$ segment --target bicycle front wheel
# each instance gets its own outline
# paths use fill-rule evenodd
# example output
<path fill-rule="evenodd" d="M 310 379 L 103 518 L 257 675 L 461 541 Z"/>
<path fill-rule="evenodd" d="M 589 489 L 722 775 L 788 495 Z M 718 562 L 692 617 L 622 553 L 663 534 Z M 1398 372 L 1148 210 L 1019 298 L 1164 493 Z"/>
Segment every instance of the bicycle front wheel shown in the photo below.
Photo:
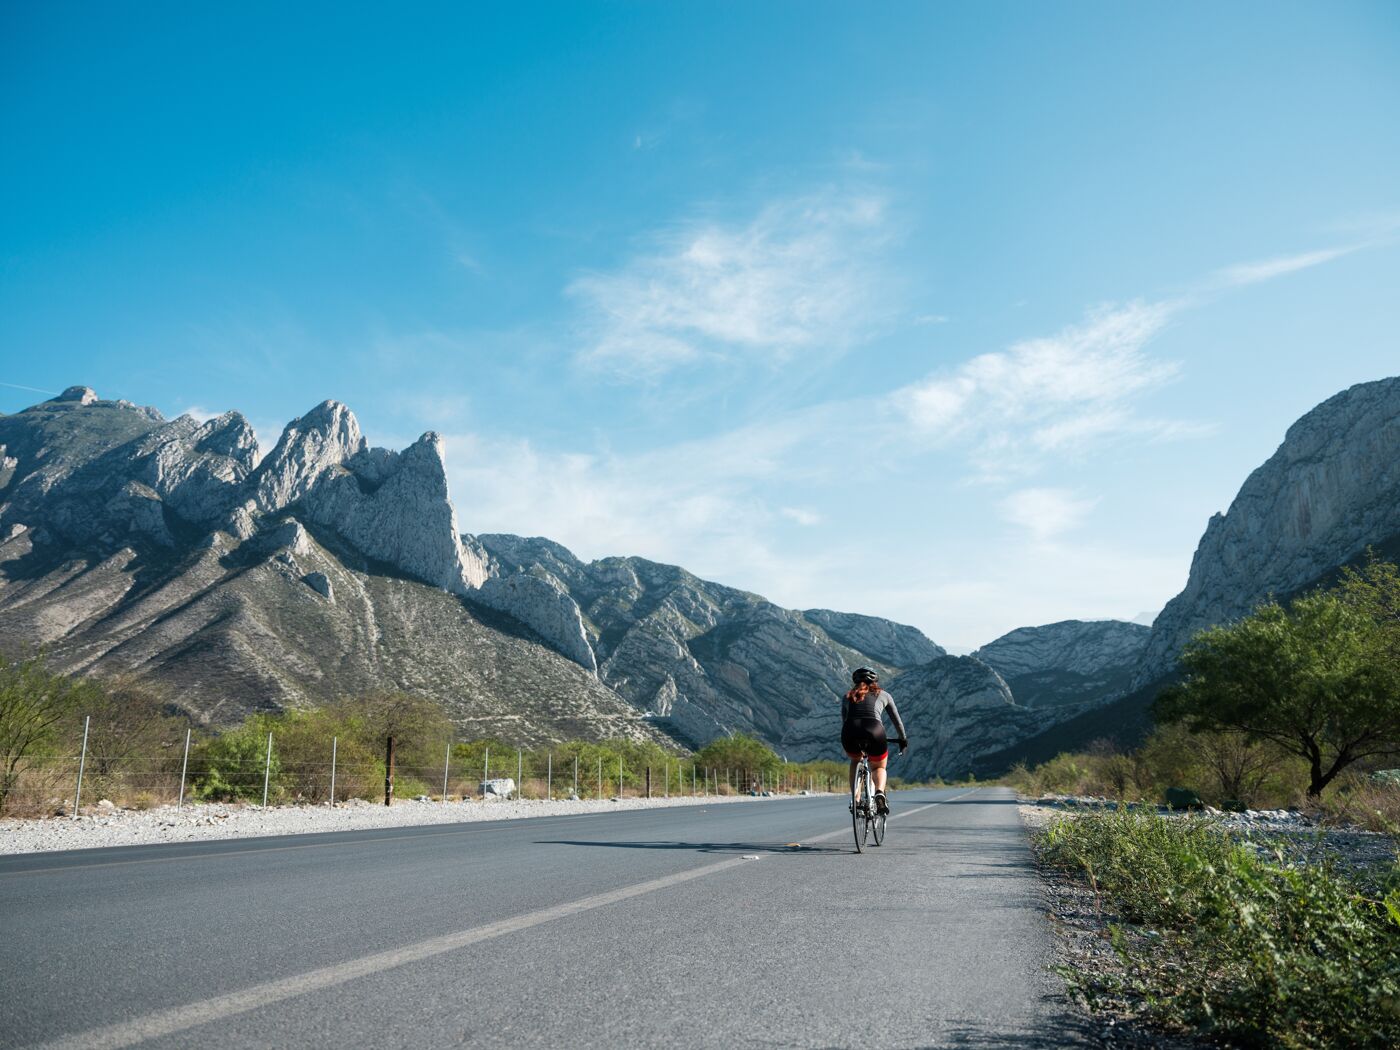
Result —
<path fill-rule="evenodd" d="M 872 820 L 874 845 L 878 846 L 882 846 L 885 836 L 886 814 L 878 812 Z"/>
<path fill-rule="evenodd" d="M 865 812 L 868 794 L 865 769 L 861 768 L 857 772 L 852 788 L 852 821 L 856 850 L 859 854 L 864 851 L 868 829 L 868 823 Z"/>

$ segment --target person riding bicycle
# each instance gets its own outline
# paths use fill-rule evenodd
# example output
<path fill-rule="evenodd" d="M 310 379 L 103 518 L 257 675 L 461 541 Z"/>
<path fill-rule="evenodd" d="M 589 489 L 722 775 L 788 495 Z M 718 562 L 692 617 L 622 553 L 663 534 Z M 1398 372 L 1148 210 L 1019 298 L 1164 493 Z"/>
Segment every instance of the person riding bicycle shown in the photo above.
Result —
<path fill-rule="evenodd" d="M 888 744 L 882 714 L 886 710 L 898 735 L 897 740 L 901 755 L 908 746 L 907 734 L 891 695 L 880 687 L 877 672 L 863 667 L 852 672 L 853 688 L 845 694 L 841 704 L 842 724 L 841 740 L 843 749 L 850 759 L 850 782 L 853 790 L 861 753 L 867 754 L 873 774 L 877 812 L 884 815 L 889 811 L 885 790 L 887 773 Z"/>

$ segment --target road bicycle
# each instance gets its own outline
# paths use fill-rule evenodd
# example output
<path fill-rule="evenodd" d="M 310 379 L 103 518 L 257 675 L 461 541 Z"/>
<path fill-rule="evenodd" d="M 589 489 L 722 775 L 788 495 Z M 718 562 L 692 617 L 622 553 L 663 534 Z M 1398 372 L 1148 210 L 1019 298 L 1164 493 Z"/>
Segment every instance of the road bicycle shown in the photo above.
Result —
<path fill-rule="evenodd" d="M 852 786 L 851 810 L 856 852 L 863 853 L 869 837 L 873 836 L 875 845 L 880 846 L 884 842 L 887 815 L 878 811 L 875 803 L 871 771 L 867 754 L 862 751 Z"/>

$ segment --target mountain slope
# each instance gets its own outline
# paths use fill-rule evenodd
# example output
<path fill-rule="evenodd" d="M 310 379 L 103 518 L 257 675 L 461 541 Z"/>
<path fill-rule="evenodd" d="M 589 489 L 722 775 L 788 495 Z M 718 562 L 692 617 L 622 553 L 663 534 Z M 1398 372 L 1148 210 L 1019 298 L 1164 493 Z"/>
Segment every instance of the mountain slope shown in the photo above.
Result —
<path fill-rule="evenodd" d="M 890 674 L 943 651 L 914 628 L 871 617 L 817 610 L 804 613 L 781 608 L 759 596 L 699 579 L 683 569 L 638 558 L 608 558 L 585 564 L 556 542 L 505 535 L 476 536 L 502 580 L 538 580 L 541 592 L 567 595 L 578 608 L 578 635 L 595 655 L 600 679 L 687 742 L 700 743 L 727 732 L 743 731 L 777 743 L 791 724 L 813 709 L 837 702 L 853 668 L 865 663 Z"/>
<path fill-rule="evenodd" d="M 1006 681 L 1019 704 L 1033 709 L 1066 705 L 1104 703 L 1124 693 L 1129 688 L 1150 633 L 1148 627 L 1121 621 L 1083 621 L 1071 620 L 1042 626 L 1019 628 L 978 649 L 972 654 L 997 671 Z"/>
<path fill-rule="evenodd" d="M 1157 616 L 1136 681 L 1139 686 L 1170 673 L 1187 641 L 1201 628 L 1238 619 L 1271 595 L 1291 595 L 1362 553 L 1366 545 L 1380 543 L 1400 532 L 1400 377 L 1357 385 L 1323 402 L 1291 426 L 1278 450 L 1248 477 L 1226 513 L 1212 516 L 1195 554 L 1186 586 Z"/>

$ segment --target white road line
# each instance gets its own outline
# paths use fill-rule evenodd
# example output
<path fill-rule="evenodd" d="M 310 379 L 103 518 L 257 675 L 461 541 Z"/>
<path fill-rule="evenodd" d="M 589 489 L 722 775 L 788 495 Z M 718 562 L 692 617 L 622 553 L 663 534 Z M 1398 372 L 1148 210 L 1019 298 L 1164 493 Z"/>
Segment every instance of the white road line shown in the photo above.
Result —
<path fill-rule="evenodd" d="M 34 1050 L 117 1050 L 259 1008 L 433 957 L 485 941 L 702 878 L 748 863 L 744 858 L 733 858 L 477 927 L 260 984 L 206 1000 L 148 1014 L 143 1017 L 66 1036 L 38 1045 Z M 975 789 L 957 796 L 916 807 L 890 818 L 907 817 L 972 793 Z M 850 833 L 844 829 L 807 839 L 815 843 Z"/>

